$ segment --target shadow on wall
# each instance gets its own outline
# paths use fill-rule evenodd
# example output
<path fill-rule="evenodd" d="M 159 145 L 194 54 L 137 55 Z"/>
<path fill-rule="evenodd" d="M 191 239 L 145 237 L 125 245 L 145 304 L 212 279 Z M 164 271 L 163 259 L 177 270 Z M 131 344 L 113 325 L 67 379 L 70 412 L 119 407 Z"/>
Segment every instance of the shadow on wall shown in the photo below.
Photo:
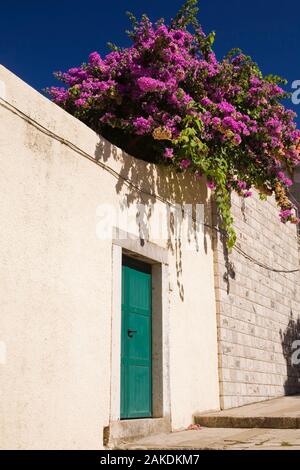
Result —
<path fill-rule="evenodd" d="M 194 223 L 188 227 L 187 240 L 192 241 L 198 250 L 203 249 L 207 252 L 208 242 L 213 243 L 211 229 L 208 228 L 212 223 L 211 208 L 208 198 L 208 192 L 204 181 L 197 181 L 195 177 L 186 178 L 181 172 L 177 172 L 169 166 L 160 164 L 157 172 L 155 164 L 135 159 L 124 151 L 119 150 L 112 144 L 101 136 L 95 152 L 95 160 L 105 162 L 112 158 L 121 163 L 120 175 L 116 181 L 116 193 L 121 193 L 126 187 L 127 198 L 124 204 L 124 209 L 132 205 L 143 205 L 144 209 L 143 219 L 146 223 L 151 217 L 154 205 L 159 201 L 154 195 L 173 204 L 192 204 Z M 184 301 L 184 288 L 182 280 L 183 269 L 182 256 L 183 247 L 180 234 L 181 224 L 180 217 L 176 219 L 176 213 L 170 211 L 170 206 L 166 205 L 166 216 L 170 221 L 166 245 L 176 258 L 177 285 L 180 298 Z M 204 204 L 204 218 L 201 222 L 204 226 L 196 223 L 194 210 L 197 204 Z M 145 223 L 142 227 L 137 222 L 141 246 L 148 235 L 145 231 Z M 203 241 L 195 234 L 203 233 Z M 137 221 L 140 221 L 137 208 Z M 128 180 L 134 184 L 128 186 Z M 203 247 L 198 246 L 203 242 Z"/>
<path fill-rule="evenodd" d="M 300 316 L 296 321 L 293 317 L 292 311 L 291 314 L 288 325 L 284 332 L 280 329 L 280 334 L 282 346 L 283 354 L 285 358 L 287 367 L 287 379 L 284 385 L 286 395 L 300 394 Z"/>

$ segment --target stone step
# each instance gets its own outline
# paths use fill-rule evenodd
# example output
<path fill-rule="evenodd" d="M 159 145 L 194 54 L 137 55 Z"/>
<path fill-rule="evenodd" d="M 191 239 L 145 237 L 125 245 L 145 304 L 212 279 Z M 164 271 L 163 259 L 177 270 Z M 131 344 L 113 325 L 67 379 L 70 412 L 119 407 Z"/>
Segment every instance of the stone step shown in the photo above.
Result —
<path fill-rule="evenodd" d="M 207 428 L 253 428 L 282 429 L 300 429 L 300 395 L 294 395 L 296 396 L 282 397 L 247 405 L 237 408 L 208 413 L 198 414 L 194 417 L 195 423 Z"/>
<path fill-rule="evenodd" d="M 223 416 L 199 415 L 194 417 L 195 424 L 199 424 L 204 427 L 213 428 L 253 428 L 280 429 L 300 429 L 300 417 L 293 417 L 267 416 L 263 417 L 259 416 L 250 417 L 238 416 Z"/>

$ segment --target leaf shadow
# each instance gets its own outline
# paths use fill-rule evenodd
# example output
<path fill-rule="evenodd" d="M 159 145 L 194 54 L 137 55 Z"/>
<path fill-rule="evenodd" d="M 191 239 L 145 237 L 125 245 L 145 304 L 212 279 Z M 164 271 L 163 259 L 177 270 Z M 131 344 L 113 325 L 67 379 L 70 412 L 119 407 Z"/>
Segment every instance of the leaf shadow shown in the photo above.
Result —
<path fill-rule="evenodd" d="M 149 239 L 149 223 L 154 211 L 155 205 L 161 202 L 164 206 L 164 217 L 169 221 L 165 245 L 175 259 L 177 286 L 179 297 L 183 302 L 185 293 L 183 278 L 183 270 L 189 267 L 184 267 L 182 253 L 185 248 L 182 233 L 188 243 L 193 245 L 197 251 L 203 249 L 207 254 L 209 242 L 213 248 L 212 233 L 210 227 L 212 223 L 212 214 L 211 205 L 204 179 L 199 181 L 192 175 L 184 174 L 173 169 L 170 165 L 156 164 L 134 158 L 101 136 L 95 151 L 95 159 L 113 167 L 117 174 L 115 188 L 117 194 L 127 194 L 123 201 L 123 209 L 125 210 L 131 206 L 136 207 L 136 220 L 141 246 Z M 184 205 L 189 205 L 191 214 L 190 223 L 186 224 L 180 213 Z M 202 220 L 196 217 L 197 204 L 202 206 Z M 144 223 L 138 224 L 142 217 Z M 143 213 L 141 217 L 141 209 Z"/>

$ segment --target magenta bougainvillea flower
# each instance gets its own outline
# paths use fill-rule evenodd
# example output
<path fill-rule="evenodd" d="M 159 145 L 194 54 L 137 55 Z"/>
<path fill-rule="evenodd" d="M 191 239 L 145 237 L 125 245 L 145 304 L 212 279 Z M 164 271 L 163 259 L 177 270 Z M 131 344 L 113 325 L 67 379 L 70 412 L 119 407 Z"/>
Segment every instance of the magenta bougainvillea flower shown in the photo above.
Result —
<path fill-rule="evenodd" d="M 165 148 L 164 153 L 164 157 L 169 158 L 173 158 L 174 154 L 174 152 L 173 148 L 167 148 L 169 147 Z"/>
<path fill-rule="evenodd" d="M 296 127 L 294 113 L 284 107 L 281 101 L 287 96 L 281 86 L 284 81 L 272 76 L 264 77 L 256 64 L 238 49 L 230 53 L 222 60 L 218 60 L 212 48 L 214 34 L 205 35 L 197 19 L 197 0 L 189 0 L 174 19 L 168 24 L 161 20 L 154 24 L 144 14 L 140 22 L 131 15 L 134 30 L 129 33 L 133 45 L 126 48 L 115 48 L 103 58 L 96 52 L 92 52 L 87 63 L 56 75 L 66 86 L 53 87 L 48 90 L 54 102 L 83 121 L 97 132 L 138 158 L 173 165 L 181 171 L 193 172 L 198 179 L 200 174 L 206 176 L 215 192 L 224 227 L 227 231 L 230 245 L 234 243 L 235 236 L 232 227 L 232 217 L 230 211 L 230 192 L 234 190 L 244 197 L 251 197 L 251 187 L 255 187 L 263 197 L 275 193 L 277 202 L 281 209 L 280 220 L 296 222 L 293 207 L 284 192 L 292 183 L 292 170 L 300 162 L 300 132 Z"/>
<path fill-rule="evenodd" d="M 166 90 L 167 84 L 162 81 L 148 77 L 141 77 L 137 79 L 137 84 L 140 89 L 144 92 L 146 93 L 157 92 L 162 92 Z"/>
<path fill-rule="evenodd" d="M 191 164 L 191 160 L 187 159 L 185 159 L 180 162 L 180 167 L 183 169 L 188 169 Z"/>
<path fill-rule="evenodd" d="M 216 189 L 216 185 L 214 181 L 208 181 L 207 183 L 207 187 L 212 190 L 215 190 Z"/>

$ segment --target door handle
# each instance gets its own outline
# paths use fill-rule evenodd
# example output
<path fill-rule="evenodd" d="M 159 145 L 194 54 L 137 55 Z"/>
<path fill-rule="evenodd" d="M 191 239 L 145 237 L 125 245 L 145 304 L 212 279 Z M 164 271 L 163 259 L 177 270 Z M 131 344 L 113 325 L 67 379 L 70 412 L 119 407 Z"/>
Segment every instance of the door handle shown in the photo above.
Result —
<path fill-rule="evenodd" d="M 137 333 L 137 330 L 134 330 L 128 329 L 127 334 L 128 332 L 128 337 L 132 338 L 135 333 Z"/>

